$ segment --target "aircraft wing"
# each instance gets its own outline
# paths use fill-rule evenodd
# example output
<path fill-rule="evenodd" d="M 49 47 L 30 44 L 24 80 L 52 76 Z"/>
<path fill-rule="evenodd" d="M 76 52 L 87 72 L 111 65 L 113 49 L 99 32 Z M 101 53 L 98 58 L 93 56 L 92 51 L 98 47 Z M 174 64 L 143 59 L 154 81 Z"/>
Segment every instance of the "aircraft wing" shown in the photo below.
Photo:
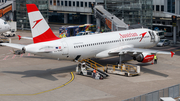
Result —
<path fill-rule="evenodd" d="M 103 51 L 97 54 L 96 57 L 100 57 L 99 58 L 111 56 L 122 54 L 135 54 L 133 55 L 138 54 L 144 53 L 155 54 L 170 54 L 172 58 L 175 53 L 173 52 L 169 52 L 156 50 L 146 49 L 136 48 L 135 49 L 133 45 L 125 45 L 123 46 L 112 49 Z"/>
<path fill-rule="evenodd" d="M 126 48 L 119 50 L 113 50 L 109 51 L 109 54 L 119 53 L 120 54 L 124 54 L 128 53 L 135 54 L 147 53 L 154 54 L 170 54 L 172 58 L 175 53 L 173 52 L 162 51 L 149 49 L 144 49 L 138 48 L 128 47 L 130 48 Z"/>
<path fill-rule="evenodd" d="M 16 44 L 12 43 L 0 43 L 0 45 L 6 46 L 14 48 L 21 49 L 27 45 Z"/>

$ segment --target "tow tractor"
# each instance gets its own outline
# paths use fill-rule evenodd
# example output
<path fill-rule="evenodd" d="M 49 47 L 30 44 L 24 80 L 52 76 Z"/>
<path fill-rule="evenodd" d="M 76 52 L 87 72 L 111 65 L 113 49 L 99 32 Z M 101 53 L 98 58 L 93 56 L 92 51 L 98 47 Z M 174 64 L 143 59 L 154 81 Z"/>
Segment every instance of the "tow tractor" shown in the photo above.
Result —
<path fill-rule="evenodd" d="M 141 74 L 140 73 L 140 66 L 136 65 L 129 64 L 115 65 L 107 64 L 106 72 L 109 73 L 117 74 L 124 75 L 128 77 L 129 76 L 133 76 Z"/>
<path fill-rule="evenodd" d="M 83 60 L 79 62 L 76 68 L 76 73 L 81 75 L 90 76 L 96 79 L 103 79 L 109 76 L 109 75 L 104 72 L 105 70 L 104 66 L 102 67 L 103 66 L 89 59 L 85 59 L 87 60 Z M 96 72 L 94 75 L 93 72 L 95 69 L 96 71 Z"/>

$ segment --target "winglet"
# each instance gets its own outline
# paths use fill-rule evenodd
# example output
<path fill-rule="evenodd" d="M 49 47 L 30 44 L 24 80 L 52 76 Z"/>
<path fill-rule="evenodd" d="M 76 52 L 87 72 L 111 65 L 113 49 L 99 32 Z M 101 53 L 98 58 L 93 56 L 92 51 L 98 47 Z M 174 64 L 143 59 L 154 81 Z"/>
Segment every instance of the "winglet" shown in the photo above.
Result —
<path fill-rule="evenodd" d="M 171 51 L 171 56 L 172 58 L 175 53 Z"/>
<path fill-rule="evenodd" d="M 18 35 L 20 41 L 21 38 L 21 37 L 22 36 Z"/>

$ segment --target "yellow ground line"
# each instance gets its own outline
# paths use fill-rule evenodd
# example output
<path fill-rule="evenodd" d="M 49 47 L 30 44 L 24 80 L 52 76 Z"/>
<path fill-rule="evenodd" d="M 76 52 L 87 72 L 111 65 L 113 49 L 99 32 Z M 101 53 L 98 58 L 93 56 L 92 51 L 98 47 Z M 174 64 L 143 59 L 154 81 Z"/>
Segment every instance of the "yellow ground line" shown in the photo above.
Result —
<path fill-rule="evenodd" d="M 41 92 L 32 94 L 0 94 L 0 96 L 29 96 L 36 95 L 48 92 L 61 88 L 72 82 L 74 79 L 74 75 L 72 71 L 71 73 L 71 80 L 70 80 L 66 83 L 56 88 L 55 88 Z"/>

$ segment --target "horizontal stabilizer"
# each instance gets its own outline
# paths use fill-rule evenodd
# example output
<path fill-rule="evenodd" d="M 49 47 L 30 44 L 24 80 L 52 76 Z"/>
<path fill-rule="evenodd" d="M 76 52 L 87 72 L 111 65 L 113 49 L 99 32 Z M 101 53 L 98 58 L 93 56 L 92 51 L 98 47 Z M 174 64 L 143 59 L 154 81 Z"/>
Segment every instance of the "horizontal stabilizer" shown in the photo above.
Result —
<path fill-rule="evenodd" d="M 27 45 L 16 44 L 12 43 L 0 43 L 0 45 L 6 46 L 18 49 L 21 49 Z"/>
<path fill-rule="evenodd" d="M 19 35 L 18 34 L 19 40 L 22 39 L 26 39 L 33 40 L 33 38 L 31 37 L 23 37 Z"/>
<path fill-rule="evenodd" d="M 31 37 L 21 37 L 22 39 L 26 39 L 33 40 L 33 38 Z"/>

